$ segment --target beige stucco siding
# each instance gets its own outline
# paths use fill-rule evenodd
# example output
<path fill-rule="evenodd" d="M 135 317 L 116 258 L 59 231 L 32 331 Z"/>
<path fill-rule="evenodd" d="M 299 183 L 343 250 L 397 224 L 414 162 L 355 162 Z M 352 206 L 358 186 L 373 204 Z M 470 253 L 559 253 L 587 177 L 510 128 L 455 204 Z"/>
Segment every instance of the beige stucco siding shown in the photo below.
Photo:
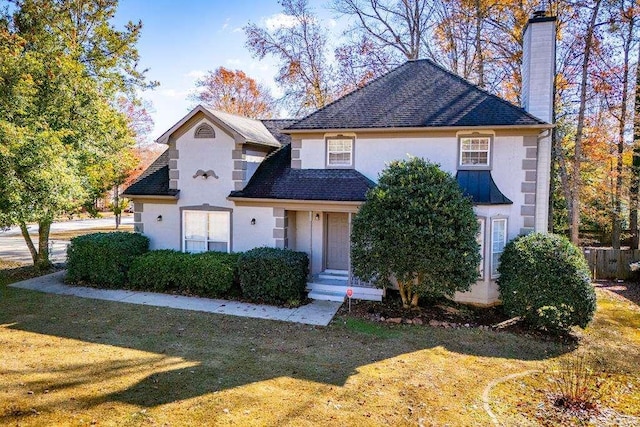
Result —
<path fill-rule="evenodd" d="M 232 152 L 235 147 L 235 141 L 231 136 L 209 121 L 204 119 L 195 124 L 193 128 L 182 135 L 175 141 L 175 146 L 179 153 L 179 157 L 177 161 L 177 169 L 179 170 L 178 187 L 180 191 L 179 206 L 191 206 L 206 203 L 215 206 L 233 208 L 233 203 L 225 199 L 234 186 L 233 181 L 233 167 Z M 193 130 L 202 122 L 209 123 L 215 129 L 215 139 L 194 139 Z M 219 178 L 210 177 L 206 179 L 192 177 L 198 169 L 206 171 L 212 169 Z"/>
<path fill-rule="evenodd" d="M 176 204 L 167 204 L 145 203 L 143 212 L 141 213 L 144 226 L 144 233 L 150 240 L 150 249 L 154 250 L 161 249 L 171 249 L 180 250 L 180 215 L 179 210 Z M 162 217 L 162 221 L 156 220 L 160 214 Z"/>
<path fill-rule="evenodd" d="M 275 240 L 273 236 L 273 232 L 275 225 L 275 220 L 272 213 L 273 209 L 269 207 L 249 207 L 235 206 L 232 214 L 233 216 L 233 252 L 239 252 L 246 251 L 253 248 L 261 246 L 274 246 Z M 251 220 L 255 218 L 255 225 L 251 225 Z"/>
<path fill-rule="evenodd" d="M 144 225 L 144 234 L 150 238 L 152 249 L 182 249 L 182 227 L 181 208 L 212 210 L 220 208 L 231 212 L 231 250 L 235 252 L 247 250 L 257 246 L 274 246 L 273 230 L 275 223 L 271 208 L 239 207 L 226 198 L 234 188 L 234 162 L 238 160 L 233 158 L 237 145 L 233 137 L 205 118 L 195 122 L 175 140 L 171 140 L 169 149 L 176 152 L 177 189 L 181 190 L 176 204 L 163 204 L 145 203 L 141 218 Z M 214 128 L 215 138 L 194 138 L 194 131 L 201 123 L 207 123 Z M 213 170 L 218 177 L 209 177 L 205 179 L 201 177 L 193 177 L 198 170 Z M 265 152 L 253 150 L 247 153 L 256 158 L 265 156 Z M 160 223 L 156 220 L 159 214 L 164 218 Z M 251 225 L 252 218 L 256 218 L 255 225 Z"/>

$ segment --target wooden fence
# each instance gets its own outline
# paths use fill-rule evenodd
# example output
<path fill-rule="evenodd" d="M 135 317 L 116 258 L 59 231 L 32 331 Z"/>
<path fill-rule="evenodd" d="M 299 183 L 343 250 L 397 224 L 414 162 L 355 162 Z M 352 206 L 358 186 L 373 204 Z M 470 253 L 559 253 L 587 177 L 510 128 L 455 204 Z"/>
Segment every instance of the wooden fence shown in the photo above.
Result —
<path fill-rule="evenodd" d="M 612 279 L 627 280 L 633 277 L 633 273 L 630 270 L 629 263 L 640 260 L 640 250 L 603 248 L 591 247 L 584 247 L 582 249 L 591 271 L 594 279 Z"/>

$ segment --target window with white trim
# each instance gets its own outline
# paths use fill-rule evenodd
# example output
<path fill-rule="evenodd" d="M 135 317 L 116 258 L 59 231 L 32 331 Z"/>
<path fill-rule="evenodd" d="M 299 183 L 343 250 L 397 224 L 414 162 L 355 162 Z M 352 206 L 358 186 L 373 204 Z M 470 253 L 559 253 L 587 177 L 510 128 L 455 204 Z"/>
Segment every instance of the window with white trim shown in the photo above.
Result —
<path fill-rule="evenodd" d="M 183 228 L 184 232 L 183 251 L 186 252 L 196 253 L 209 251 L 226 252 L 230 252 L 230 212 L 222 211 L 183 211 Z"/>
<path fill-rule="evenodd" d="M 335 166 L 348 167 L 352 166 L 353 160 L 353 139 L 349 138 L 331 138 L 327 140 L 327 166 Z"/>
<path fill-rule="evenodd" d="M 477 236 L 477 242 L 479 246 L 480 258 L 480 262 L 478 267 L 479 277 L 480 279 L 484 279 L 484 248 L 485 226 L 485 218 L 477 218 L 479 226 L 479 232 Z"/>
<path fill-rule="evenodd" d="M 491 138 L 487 136 L 475 136 L 471 137 L 460 137 L 460 153 L 459 166 L 464 167 L 488 167 L 490 164 L 490 154 Z"/>
<path fill-rule="evenodd" d="M 491 277 L 494 278 L 498 276 L 498 267 L 500 264 L 500 257 L 507 242 L 507 218 L 494 218 L 491 222 Z"/>

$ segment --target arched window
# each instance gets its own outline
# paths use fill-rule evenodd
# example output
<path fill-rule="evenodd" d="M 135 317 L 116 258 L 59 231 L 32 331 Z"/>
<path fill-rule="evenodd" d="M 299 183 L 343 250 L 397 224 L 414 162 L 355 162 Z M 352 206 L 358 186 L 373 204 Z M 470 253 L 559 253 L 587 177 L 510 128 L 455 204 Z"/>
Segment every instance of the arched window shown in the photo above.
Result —
<path fill-rule="evenodd" d="M 194 134 L 194 138 L 215 138 L 215 133 L 213 127 L 208 124 L 204 123 L 201 123 L 195 130 Z"/>

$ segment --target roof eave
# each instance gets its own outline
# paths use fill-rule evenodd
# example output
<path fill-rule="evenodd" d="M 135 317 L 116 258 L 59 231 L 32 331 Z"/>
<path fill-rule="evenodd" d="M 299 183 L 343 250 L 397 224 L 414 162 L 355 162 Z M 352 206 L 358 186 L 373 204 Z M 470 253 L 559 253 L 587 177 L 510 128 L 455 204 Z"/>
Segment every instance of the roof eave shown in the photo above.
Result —
<path fill-rule="evenodd" d="M 140 194 L 132 194 L 122 193 L 121 196 L 124 197 L 131 199 L 150 199 L 173 200 L 178 200 L 179 198 L 179 191 L 174 195 L 162 195 Z"/>
<path fill-rule="evenodd" d="M 171 135 L 172 135 L 198 113 L 204 114 L 206 118 L 214 123 L 230 135 L 236 140 L 246 143 L 250 143 L 268 146 L 279 147 L 280 145 L 274 138 L 274 142 L 264 141 L 253 141 L 246 138 L 245 135 L 240 134 L 237 130 L 203 106 L 202 105 L 198 105 L 188 113 L 184 117 L 168 130 L 155 140 L 156 143 L 165 144 L 169 144 Z"/>
<path fill-rule="evenodd" d="M 314 200 L 292 199 L 261 198 L 240 197 L 236 196 L 228 196 L 226 199 L 235 202 L 260 203 L 284 203 L 288 204 L 291 203 L 310 204 L 315 205 L 332 204 L 336 204 L 348 206 L 358 206 L 362 205 L 365 201 L 345 201 L 323 200 Z"/>
<path fill-rule="evenodd" d="M 286 128 L 281 131 L 282 133 L 291 134 L 314 133 L 322 132 L 326 133 L 349 132 L 386 132 L 390 133 L 395 132 L 447 131 L 468 130 L 486 130 L 503 129 L 507 130 L 518 129 L 537 129 L 544 130 L 553 129 L 556 125 L 545 123 L 524 125 L 492 125 L 470 126 L 442 126 L 420 127 L 405 127 L 351 128 L 321 128 L 299 129 L 292 129 Z"/>

